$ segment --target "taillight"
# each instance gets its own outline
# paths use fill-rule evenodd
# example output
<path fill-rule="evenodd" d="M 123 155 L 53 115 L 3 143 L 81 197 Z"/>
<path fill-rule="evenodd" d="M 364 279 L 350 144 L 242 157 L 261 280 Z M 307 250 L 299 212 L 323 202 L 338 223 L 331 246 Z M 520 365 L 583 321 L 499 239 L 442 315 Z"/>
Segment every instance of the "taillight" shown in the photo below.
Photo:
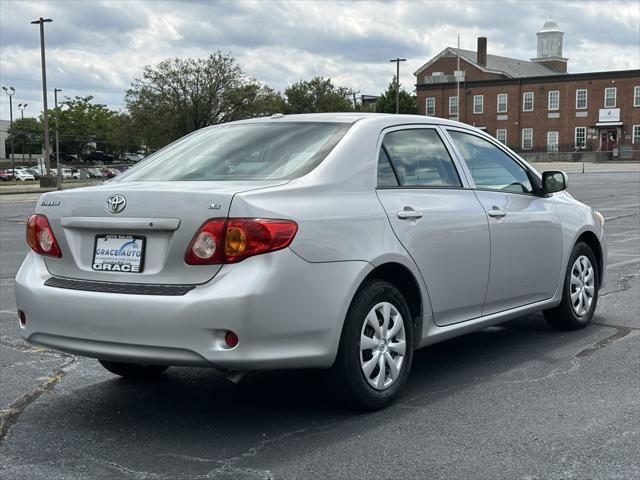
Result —
<path fill-rule="evenodd" d="M 34 252 L 42 255 L 61 258 L 61 252 L 55 237 L 52 231 L 46 216 L 38 214 L 34 214 L 27 220 L 26 235 L 26 241 Z"/>
<path fill-rule="evenodd" d="M 198 230 L 191 243 L 185 256 L 186 263 L 192 265 L 236 263 L 248 257 L 278 250 L 285 248 L 291 243 L 297 231 L 297 224 L 289 220 L 237 218 L 230 219 L 213 219 L 208 221 Z"/>

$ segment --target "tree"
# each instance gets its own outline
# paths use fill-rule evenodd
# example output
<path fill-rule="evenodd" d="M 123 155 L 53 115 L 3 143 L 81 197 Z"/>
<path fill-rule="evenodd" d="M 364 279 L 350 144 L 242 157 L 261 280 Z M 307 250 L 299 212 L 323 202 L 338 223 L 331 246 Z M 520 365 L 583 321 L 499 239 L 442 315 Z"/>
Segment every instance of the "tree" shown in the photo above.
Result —
<path fill-rule="evenodd" d="M 383 113 L 395 113 L 396 95 L 396 77 L 394 76 L 386 91 L 379 97 L 376 103 L 376 112 Z M 399 112 L 402 114 L 417 114 L 416 99 L 412 95 L 402 88 L 401 87 L 399 95 Z"/>
<path fill-rule="evenodd" d="M 108 142 L 111 123 L 115 113 L 102 104 L 94 104 L 92 96 L 81 97 L 77 96 L 71 99 L 67 97 L 60 105 L 59 120 L 59 129 L 60 151 L 79 155 L 84 152 L 90 142 L 95 142 L 99 149 L 110 150 Z M 55 110 L 50 116 L 51 125 L 55 125 Z"/>
<path fill-rule="evenodd" d="M 117 156 L 124 153 L 130 152 L 137 153 L 141 148 L 143 143 L 130 115 L 127 113 L 119 112 L 112 115 L 110 119 L 109 128 L 106 134 L 106 143 L 108 146 L 107 150 Z"/>
<path fill-rule="evenodd" d="M 286 113 L 306 113 L 329 112 L 341 112 L 353 110 L 352 102 L 348 99 L 350 92 L 348 89 L 334 85 L 330 78 L 315 77 L 309 81 L 300 81 L 291 85 L 284 90 L 284 94 L 286 101 Z"/>
<path fill-rule="evenodd" d="M 202 127 L 257 115 L 264 115 L 275 113 L 272 109 L 277 107 L 278 99 L 275 93 L 244 74 L 232 56 L 217 52 L 204 59 L 184 59 L 176 58 L 164 60 L 155 66 L 145 66 L 141 78 L 135 78 L 126 94 L 125 101 L 130 114 L 146 145 L 154 150 L 170 142 Z"/>
<path fill-rule="evenodd" d="M 28 153 L 30 161 L 32 153 L 41 154 L 43 143 L 43 125 L 38 119 L 33 118 L 16 119 L 8 130 L 8 135 L 7 144 L 13 140 L 14 148 L 22 154 Z"/>

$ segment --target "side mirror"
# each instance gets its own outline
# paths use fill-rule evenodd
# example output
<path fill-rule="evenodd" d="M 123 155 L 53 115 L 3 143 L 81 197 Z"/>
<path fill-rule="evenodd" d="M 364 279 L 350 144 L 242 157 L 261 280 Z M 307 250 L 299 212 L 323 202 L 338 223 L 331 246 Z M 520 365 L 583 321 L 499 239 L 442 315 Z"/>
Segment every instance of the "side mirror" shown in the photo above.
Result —
<path fill-rule="evenodd" d="M 545 193 L 551 193 L 558 192 L 564 190 L 568 187 L 568 178 L 567 174 L 563 171 L 545 171 L 542 175 L 542 180 L 543 188 Z"/>

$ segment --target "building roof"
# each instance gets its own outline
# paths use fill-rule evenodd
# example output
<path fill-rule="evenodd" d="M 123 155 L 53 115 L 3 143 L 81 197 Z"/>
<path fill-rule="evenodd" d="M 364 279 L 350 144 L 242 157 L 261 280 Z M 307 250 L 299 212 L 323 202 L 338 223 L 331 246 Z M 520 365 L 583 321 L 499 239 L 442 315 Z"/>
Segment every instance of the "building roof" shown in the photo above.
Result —
<path fill-rule="evenodd" d="M 524 60 L 487 54 L 487 65 L 484 67 L 477 63 L 477 53 L 473 51 L 448 47 L 418 69 L 413 75 L 417 75 L 436 61 L 443 57 L 460 55 L 461 58 L 477 67 L 484 72 L 502 74 L 509 78 L 515 78 L 556 75 L 560 73 L 540 63 L 533 62 Z"/>
<path fill-rule="evenodd" d="M 555 21 L 550 18 L 544 23 L 544 24 L 542 28 L 539 32 L 556 31 L 560 31 L 559 26 Z"/>

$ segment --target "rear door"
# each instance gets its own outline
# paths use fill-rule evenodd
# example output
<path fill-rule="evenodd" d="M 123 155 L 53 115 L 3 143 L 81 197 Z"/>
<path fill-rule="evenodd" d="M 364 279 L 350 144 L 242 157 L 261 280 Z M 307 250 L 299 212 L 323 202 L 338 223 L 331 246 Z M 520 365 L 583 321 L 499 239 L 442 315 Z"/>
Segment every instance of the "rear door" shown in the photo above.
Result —
<path fill-rule="evenodd" d="M 498 144 L 470 131 L 458 129 L 447 129 L 458 152 L 465 161 L 469 174 L 475 186 L 475 192 L 487 215 L 491 236 L 491 269 L 487 294 L 482 314 L 487 315 L 550 298 L 555 292 L 562 262 L 562 231 L 559 217 L 548 199 L 535 193 L 534 180 L 520 163 Z"/>
<path fill-rule="evenodd" d="M 466 181 L 444 143 L 437 128 L 407 126 L 384 131 L 379 150 L 378 185 L 377 193 L 396 235 L 418 266 L 427 286 L 435 321 L 440 326 L 480 317 L 486 291 L 489 269 L 489 232 L 486 214 L 472 191 L 466 188 Z"/>

